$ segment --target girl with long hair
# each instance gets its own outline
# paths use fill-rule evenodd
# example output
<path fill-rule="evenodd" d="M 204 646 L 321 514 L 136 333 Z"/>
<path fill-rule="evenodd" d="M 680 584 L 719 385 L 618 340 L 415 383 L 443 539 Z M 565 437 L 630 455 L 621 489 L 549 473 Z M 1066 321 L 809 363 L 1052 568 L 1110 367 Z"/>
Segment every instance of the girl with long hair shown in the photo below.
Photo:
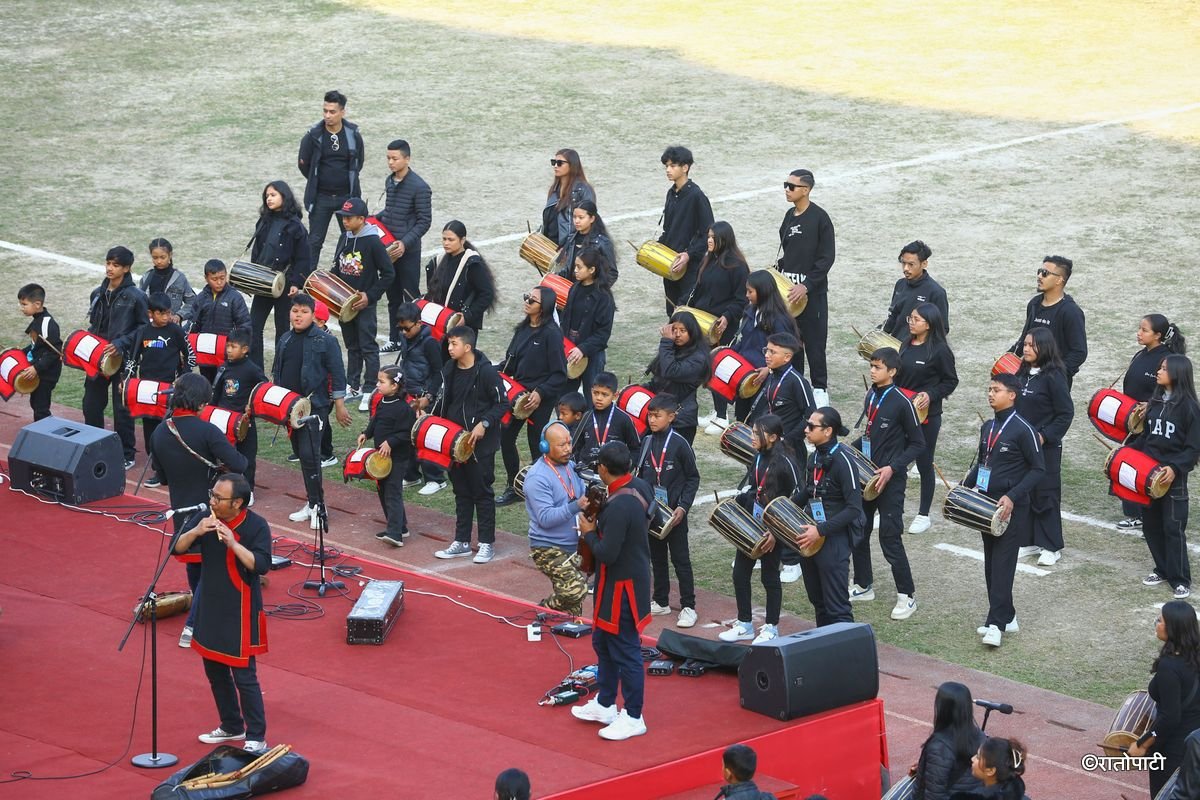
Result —
<path fill-rule="evenodd" d="M 709 348 L 694 316 L 687 311 L 674 313 L 669 322 L 661 327 L 658 353 L 645 371 L 652 376 L 649 387 L 654 393 L 669 392 L 680 402 L 674 428 L 690 445 L 696 436 L 698 415 L 697 390 L 708 381 L 711 373 L 711 358 Z"/>
<path fill-rule="evenodd" d="M 973 791 L 982 787 L 982 782 L 972 774 L 972 759 L 986 737 L 974 720 L 972 695 L 968 687 L 958 682 L 944 682 L 938 688 L 934 702 L 933 731 L 922 746 L 920 757 L 914 772 L 914 800 L 947 800 L 957 792 Z"/>
<path fill-rule="evenodd" d="M 490 267 L 468 239 L 466 226 L 458 220 L 452 220 L 443 227 L 442 234 L 443 253 L 431 259 L 426 266 L 427 292 L 424 298 L 463 314 L 463 323 L 477 332 L 482 329 L 484 313 L 493 310 L 496 297 L 496 283 Z"/>
<path fill-rule="evenodd" d="M 550 161 L 553 172 L 553 179 L 547 192 L 546 203 L 542 212 L 542 233 L 561 247 L 565 247 L 574 235 L 573 210 L 585 201 L 591 201 L 594 207 L 596 199 L 595 191 L 587 179 L 578 153 L 574 149 L 564 148 L 557 151 Z"/>
<path fill-rule="evenodd" d="M 274 312 L 275 341 L 290 328 L 291 297 L 301 291 L 305 281 L 314 268 L 307 232 L 303 224 L 301 208 L 288 184 L 280 179 L 268 183 L 262 191 L 259 215 L 250 244 L 250 260 L 255 264 L 283 273 L 286 278 L 286 288 L 279 298 L 257 295 L 253 297 L 250 312 L 253 335 L 250 358 L 261 366 L 264 362 L 264 328 L 268 317 Z"/>
<path fill-rule="evenodd" d="M 568 380 L 563 392 L 571 392 L 581 389 L 585 397 L 590 398 L 592 383 L 596 375 L 605 370 L 607 345 L 611 336 L 616 307 L 611 287 L 611 277 L 605 256 L 598 249 L 586 248 L 574 260 L 574 284 L 569 291 L 567 301 L 560 318 L 563 334 L 575 346 L 567 355 L 568 365 L 573 364 L 586 357 L 589 363 L 579 378 Z"/>
<path fill-rule="evenodd" d="M 574 281 L 574 266 L 576 258 L 586 249 L 594 249 L 599 251 L 607 262 L 610 286 L 618 279 L 617 256 L 611 237 L 593 201 L 585 200 L 575 207 L 572 213 L 574 230 L 567 242 L 560 250 L 555 262 L 557 266 L 557 274 Z"/>

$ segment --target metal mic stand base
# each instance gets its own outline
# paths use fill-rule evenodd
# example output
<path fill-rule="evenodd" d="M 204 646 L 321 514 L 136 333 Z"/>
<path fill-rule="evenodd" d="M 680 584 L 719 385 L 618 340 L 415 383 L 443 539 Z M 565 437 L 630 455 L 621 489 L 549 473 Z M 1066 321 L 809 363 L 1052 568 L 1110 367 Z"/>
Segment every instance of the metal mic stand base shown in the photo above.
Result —
<path fill-rule="evenodd" d="M 146 753 L 135 756 L 131 760 L 131 764 L 137 767 L 149 769 L 170 767 L 176 765 L 179 761 L 178 757 L 172 754 L 162 753 L 154 754 Z"/>

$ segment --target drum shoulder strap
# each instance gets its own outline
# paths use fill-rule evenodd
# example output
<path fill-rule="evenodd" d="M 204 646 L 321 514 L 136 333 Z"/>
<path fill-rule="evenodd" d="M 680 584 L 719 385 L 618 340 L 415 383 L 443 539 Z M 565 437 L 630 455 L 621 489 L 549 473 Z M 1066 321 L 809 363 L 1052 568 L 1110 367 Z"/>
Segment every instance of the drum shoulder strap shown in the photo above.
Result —
<path fill-rule="evenodd" d="M 642 507 L 644 512 L 648 515 L 650 506 L 644 497 L 639 492 L 627 486 L 612 493 L 610 499 L 620 496 L 626 495 L 634 497 L 638 501 Z"/>
<path fill-rule="evenodd" d="M 210 461 L 202 456 L 186 443 L 178 431 L 173 419 L 168 419 L 164 422 L 167 428 L 185 450 L 209 468 L 213 470 L 219 470 L 219 466 Z"/>
<path fill-rule="evenodd" d="M 452 280 L 447 287 L 446 296 L 446 304 L 449 305 L 450 297 L 460 278 L 469 260 L 478 255 L 475 251 L 468 249 L 464 251 Z"/>

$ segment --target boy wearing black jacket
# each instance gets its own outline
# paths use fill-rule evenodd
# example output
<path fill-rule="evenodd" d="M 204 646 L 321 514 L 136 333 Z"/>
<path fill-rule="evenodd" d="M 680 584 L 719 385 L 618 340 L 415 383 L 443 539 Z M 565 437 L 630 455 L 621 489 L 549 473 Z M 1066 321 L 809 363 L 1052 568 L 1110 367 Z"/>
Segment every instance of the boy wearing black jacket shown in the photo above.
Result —
<path fill-rule="evenodd" d="M 1032 327 L 1046 327 L 1050 329 L 1059 347 L 1066 369 L 1069 387 L 1088 354 L 1085 314 L 1070 295 L 1065 294 L 1065 287 L 1071 276 L 1073 269 L 1073 260 L 1060 256 L 1053 255 L 1044 257 L 1042 266 L 1037 270 L 1037 286 L 1039 293 L 1028 301 L 1025 324 L 1011 351 L 1019 356 L 1023 353 L 1025 337 Z"/>
<path fill-rule="evenodd" d="M 18 301 L 23 315 L 32 319 L 25 331 L 32 341 L 25 349 L 31 365 L 18 376 L 27 380 L 36 376 L 39 380 L 37 388 L 31 393 L 29 399 L 35 422 L 50 415 L 51 395 L 61 375 L 62 363 L 60 355 L 63 346 L 59 326 L 45 307 L 45 290 L 41 285 L 31 283 L 24 286 L 18 291 Z"/>
<path fill-rule="evenodd" d="M 710 202 L 700 187 L 690 180 L 690 170 L 694 162 L 693 154 L 687 147 L 671 146 L 665 150 L 660 159 L 665 168 L 666 177 L 673 184 L 667 191 L 662 218 L 663 231 L 658 241 L 678 254 L 670 271 L 683 276 L 677 280 L 663 279 L 666 302 L 666 312 L 669 318 L 681 300 L 690 294 L 695 283 L 700 265 L 707 248 L 707 233 L 714 220 Z"/>
<path fill-rule="evenodd" d="M 893 382 L 900 363 L 899 353 L 893 348 L 881 348 L 872 353 L 870 368 L 872 387 L 865 396 L 862 418 L 868 420 L 863 436 L 852 444 L 877 466 L 876 475 L 879 494 L 875 500 L 864 500 L 864 511 L 868 520 L 878 511 L 880 516 L 879 539 L 882 551 L 891 568 L 898 596 L 890 618 L 900 621 L 909 618 L 916 610 L 915 587 L 902 539 L 905 492 L 909 465 L 921 454 L 925 446 L 924 435 L 911 402 Z M 851 600 L 870 600 L 874 595 L 869 534 L 853 550 L 855 585 L 851 587 Z"/>
<path fill-rule="evenodd" d="M 426 395 L 435 396 L 440 392 L 443 361 L 441 347 L 421 320 L 420 311 L 413 302 L 405 302 L 396 309 L 396 328 L 399 333 L 397 346 L 399 362 L 403 367 L 405 391 L 410 397 L 417 398 Z M 426 461 L 419 461 L 416 456 L 416 449 L 412 449 L 405 470 L 404 486 L 414 486 L 422 482 L 423 475 L 425 484 L 418 493 L 427 496 L 436 493 L 445 487 L 446 477 L 445 471 L 439 465 Z"/>
<path fill-rule="evenodd" d="M 238 327 L 228 332 L 225 353 L 226 359 L 224 364 L 218 368 L 213 380 L 212 405 L 246 415 L 246 433 L 244 438 L 237 442 L 236 449 L 247 459 L 247 465 L 243 473 L 253 492 L 257 454 L 257 431 L 254 417 L 248 411 L 252 392 L 257 385 L 267 379 L 260 365 L 249 357 L 252 345 L 252 333 L 250 327 Z"/>
<path fill-rule="evenodd" d="M 616 407 L 615 402 L 618 381 L 614 373 L 602 372 L 595 377 L 591 391 L 592 407 L 582 418 L 577 429 L 572 429 L 575 442 L 574 459 L 581 468 L 595 469 L 601 447 L 608 441 L 623 441 L 632 453 L 637 451 L 641 441 L 632 420 L 626 412 Z"/>
<path fill-rule="evenodd" d="M 903 275 L 894 286 L 887 319 L 883 325 L 883 331 L 902 342 L 909 340 L 908 317 L 920 304 L 927 302 L 934 304 L 942 313 L 947 334 L 949 330 L 948 300 L 944 288 L 928 274 L 927 267 L 932 251 L 924 242 L 917 240 L 905 246 L 901 251 L 898 258 Z"/>
<path fill-rule="evenodd" d="M 135 285 L 130 272 L 135 256 L 127 247 L 115 246 L 107 252 L 105 266 L 106 279 L 90 294 L 88 317 L 89 321 L 88 332 L 103 338 L 110 342 L 104 353 L 120 353 L 127 357 L 132 344 L 133 336 L 147 318 L 147 300 L 145 294 Z M 82 408 L 86 425 L 104 429 L 104 415 L 111 387 L 113 407 L 114 430 L 121 440 L 126 470 L 134 465 L 136 446 L 133 421 L 122 397 L 120 380 L 114 381 L 101 373 L 85 380 Z"/>
<path fill-rule="evenodd" d="M 474 563 L 488 563 L 494 556 L 495 528 L 495 498 L 493 489 L 496 452 L 499 446 L 500 420 L 507 409 L 507 401 L 499 375 L 486 356 L 475 349 L 476 335 L 473 329 L 460 325 L 449 330 L 446 337 L 450 361 L 442 368 L 442 391 L 430 411 L 462 426 L 474 443 L 474 454 L 464 463 L 452 462 L 450 469 L 450 481 L 454 489 L 456 517 L 455 540 L 447 549 L 434 552 L 437 558 L 450 559 L 471 555 L 471 530 L 473 517 L 478 516 L 479 549 L 473 558 Z M 420 400 L 422 409 L 428 404 L 428 396 Z"/>
<path fill-rule="evenodd" d="M 380 230 L 366 221 L 367 203 L 359 197 L 348 198 L 336 213 L 344 227 L 336 248 L 332 271 L 358 292 L 351 302 L 351 306 L 358 311 L 354 318 L 340 324 L 347 353 L 347 398 L 352 399 L 361 393 L 362 399 L 359 410 L 367 411 L 374 377 L 379 373 L 379 346 L 377 340 L 377 303 L 394 279 L 394 268 L 380 237 Z"/>
<path fill-rule="evenodd" d="M 211 259 L 204 264 L 205 288 L 201 290 L 181 312 L 181 324 L 189 334 L 203 334 L 228 335 L 235 327 L 251 328 L 250 312 L 241 293 L 228 283 L 228 274 L 225 263 L 217 259 Z M 218 368 L 202 365 L 198 370 L 211 383 L 214 379 Z"/>
<path fill-rule="evenodd" d="M 185 333 L 179 324 L 169 321 L 172 313 L 170 297 L 162 292 L 155 292 L 149 296 L 148 302 L 150 322 L 142 326 L 135 337 L 127 368 L 130 377 L 173 384 L 178 376 L 195 370 L 195 358 Z M 162 420 L 152 417 L 142 417 L 145 451 L 150 452 L 151 437 Z M 153 488 L 161 485 L 160 475 L 156 472 L 146 481 L 145 486 Z"/>
<path fill-rule="evenodd" d="M 672 528 L 665 538 L 650 537 L 650 554 L 653 576 L 652 615 L 669 615 L 670 576 L 667 562 L 669 557 L 678 578 L 681 609 L 676 625 L 681 628 L 693 627 L 696 622 L 694 579 L 688 544 L 688 513 L 699 487 L 699 477 L 694 452 L 686 440 L 671 429 L 676 415 L 677 400 L 669 394 L 658 394 L 648 403 L 648 431 L 635 464 L 635 474 L 653 488 L 663 524 L 671 523 Z M 667 513 L 662 507 L 671 510 L 669 519 L 665 518 Z"/>
<path fill-rule="evenodd" d="M 1020 541 L 1029 537 L 1032 524 L 1031 493 L 1044 476 L 1044 461 L 1036 431 L 1015 410 L 1016 397 L 1021 388 L 1017 376 L 1001 373 L 992 378 L 986 393 L 995 418 L 981 426 L 977 457 L 962 485 L 979 491 L 998 502 L 1001 518 L 1008 521 L 1008 528 L 998 537 L 983 532 L 984 565 L 989 607 L 984 625 L 977 629 L 984 645 L 1000 647 L 1003 632 L 1017 631 L 1012 591 Z"/>

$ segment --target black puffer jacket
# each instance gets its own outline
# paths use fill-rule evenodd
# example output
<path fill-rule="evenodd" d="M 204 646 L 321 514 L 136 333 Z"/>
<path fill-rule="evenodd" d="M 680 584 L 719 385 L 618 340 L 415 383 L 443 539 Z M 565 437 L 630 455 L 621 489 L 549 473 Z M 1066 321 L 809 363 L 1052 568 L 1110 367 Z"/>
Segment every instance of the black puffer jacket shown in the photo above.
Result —
<path fill-rule="evenodd" d="M 914 800 L 945 800 L 956 792 L 972 792 L 983 788 L 981 782 L 972 775 L 970 759 L 958 762 L 955 757 L 953 737 L 950 731 L 942 730 L 934 733 L 924 745 L 915 776 L 915 787 Z M 976 752 L 986 736 L 977 728 L 973 732 L 971 751 Z"/>

